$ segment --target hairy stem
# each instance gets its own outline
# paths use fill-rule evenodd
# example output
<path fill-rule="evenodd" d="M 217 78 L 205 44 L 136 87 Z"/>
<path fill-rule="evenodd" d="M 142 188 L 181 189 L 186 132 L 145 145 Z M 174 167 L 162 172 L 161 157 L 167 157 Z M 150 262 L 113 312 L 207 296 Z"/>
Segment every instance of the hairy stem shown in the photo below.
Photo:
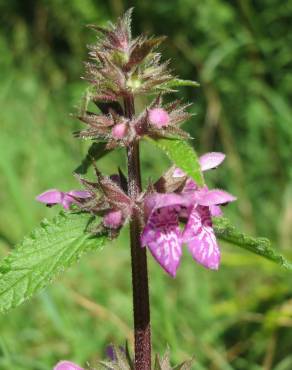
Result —
<path fill-rule="evenodd" d="M 135 370 L 151 370 L 151 338 L 150 319 L 149 296 L 148 282 L 146 249 L 141 247 L 140 239 L 141 227 L 138 213 L 134 213 L 130 226 L 131 253 L 132 273 L 133 299 L 134 323 L 135 347 Z M 134 142 L 127 148 L 128 170 L 128 190 L 129 196 L 135 200 L 141 191 L 141 179 L 139 153 L 139 142 Z M 131 118 L 134 113 L 134 101 L 133 96 L 124 99 L 125 112 L 127 117 Z"/>

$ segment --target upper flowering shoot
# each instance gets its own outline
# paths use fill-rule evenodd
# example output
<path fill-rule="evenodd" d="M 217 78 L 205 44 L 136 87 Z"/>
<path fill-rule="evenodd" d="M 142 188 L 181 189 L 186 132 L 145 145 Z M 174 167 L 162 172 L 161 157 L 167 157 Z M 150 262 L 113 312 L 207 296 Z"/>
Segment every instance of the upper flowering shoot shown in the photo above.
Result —
<path fill-rule="evenodd" d="M 108 149 L 113 149 L 120 146 L 131 148 L 139 140 L 146 136 L 156 140 L 162 138 L 179 139 L 183 140 L 190 138 L 189 134 L 181 129 L 181 125 L 192 116 L 187 110 L 188 104 L 183 104 L 178 100 L 168 103 L 163 102 L 164 93 L 175 91 L 172 88 L 184 83 L 195 85 L 192 81 L 180 80 L 171 76 L 167 69 L 168 63 L 160 63 L 161 56 L 155 49 L 165 38 L 147 38 L 143 36 L 132 38 L 130 26 L 131 20 L 131 9 L 114 25 L 110 23 L 107 28 L 92 26 L 98 33 L 97 43 L 90 47 L 90 62 L 86 63 L 86 78 L 91 84 L 77 118 L 88 126 L 84 129 L 75 133 L 77 137 L 104 142 L 99 146 Z M 120 171 L 120 176 L 102 176 L 96 168 L 97 181 L 89 181 L 80 177 L 81 182 L 87 190 L 63 192 L 53 189 L 42 194 L 36 199 L 48 205 L 61 204 L 65 209 L 69 209 L 73 203 L 81 210 L 103 218 L 94 232 L 105 230 L 111 237 L 116 236 L 123 225 L 135 217 L 141 223 L 145 222 L 145 227 L 141 235 L 142 246 L 148 246 L 155 258 L 170 275 L 174 276 L 179 265 L 182 252 L 182 245 L 186 243 L 194 259 L 209 269 L 218 269 L 220 261 L 220 252 L 213 229 L 211 217 L 222 215 L 220 205 L 236 200 L 233 196 L 221 190 L 209 190 L 206 186 L 200 187 L 179 168 L 172 167 L 160 180 L 146 191 L 131 195 L 131 185 L 135 179 L 126 179 Z M 224 153 L 208 153 L 200 158 L 201 171 L 218 166 L 224 159 Z M 141 94 L 155 95 L 150 104 L 136 114 L 135 109 L 135 98 Z M 89 150 L 86 158 L 93 161 L 99 157 Z M 138 161 L 131 161 L 131 166 L 138 166 Z M 92 102 L 97 108 L 97 112 L 93 108 Z M 132 168 L 128 167 L 129 175 Z"/>
<path fill-rule="evenodd" d="M 169 81 L 172 77 L 167 70 L 167 63 L 160 64 L 160 54 L 153 51 L 164 39 L 164 37 L 154 38 L 147 39 L 144 35 L 133 39 L 131 33 L 131 18 L 132 10 L 128 10 L 125 14 L 115 25 L 110 23 L 107 28 L 96 26 L 90 26 L 99 33 L 97 40 L 97 44 L 90 46 L 90 57 L 92 61 L 86 64 L 86 79 L 92 83 L 92 101 L 116 101 L 120 98 L 126 96 L 130 93 L 150 93 L 158 89 L 163 89 L 163 83 Z"/>
<path fill-rule="evenodd" d="M 98 32 L 97 44 L 90 46 L 90 62 L 86 62 L 86 74 L 84 78 L 91 83 L 85 97 L 83 105 L 77 117 L 89 127 L 75 133 L 77 137 L 107 142 L 106 149 L 112 149 L 118 146 L 128 146 L 142 134 L 163 130 L 163 134 L 157 136 L 178 135 L 184 137 L 189 136 L 176 126 L 184 117 L 183 109 L 170 106 L 161 107 L 161 96 L 149 108 L 137 117 L 130 120 L 119 101 L 142 94 L 160 94 L 172 91 L 167 85 L 173 78 L 167 69 L 168 63 L 160 63 L 161 56 L 155 50 L 165 37 L 147 39 L 144 35 L 132 39 L 130 26 L 132 10 L 129 10 L 115 25 L 110 23 L 107 28 L 96 26 L 90 26 Z M 89 111 L 88 106 L 92 101 L 98 108 L 100 112 Z"/>
<path fill-rule="evenodd" d="M 218 269 L 220 262 L 220 251 L 212 225 L 211 217 L 221 215 L 221 211 L 219 205 L 226 204 L 237 199 L 227 192 L 218 189 L 210 190 L 206 187 L 198 187 L 196 183 L 185 175 L 180 169 L 171 169 L 173 181 L 177 188 L 171 193 L 164 194 L 156 192 L 145 197 L 145 210 L 146 224 L 142 234 L 141 239 L 143 246 L 148 246 L 155 259 L 171 276 L 175 276 L 180 262 L 182 251 L 182 244 L 186 243 L 191 254 L 196 261 L 206 267 L 212 269 Z M 201 170 L 205 170 L 213 168 L 220 164 L 224 159 L 223 153 L 208 153 L 200 158 Z M 182 231 L 180 227 L 180 221 L 186 223 Z M 164 182 L 172 182 L 168 175 Z M 180 185 L 176 178 L 183 179 Z"/>

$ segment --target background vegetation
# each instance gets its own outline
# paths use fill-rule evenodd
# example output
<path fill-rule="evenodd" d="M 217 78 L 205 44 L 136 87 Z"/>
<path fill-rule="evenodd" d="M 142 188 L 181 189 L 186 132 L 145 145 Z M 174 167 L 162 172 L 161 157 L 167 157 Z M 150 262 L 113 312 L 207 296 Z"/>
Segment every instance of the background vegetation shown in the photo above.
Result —
<path fill-rule="evenodd" d="M 70 133 L 81 125 L 68 117 L 78 103 L 87 85 L 79 79 L 83 71 L 82 61 L 86 59 L 86 44 L 94 41 L 95 35 L 84 26 L 89 23 L 103 24 L 109 19 L 113 19 L 130 6 L 135 6 L 133 31 L 169 35 L 162 49 L 166 58 L 172 58 L 172 68 L 183 78 L 195 79 L 202 85 L 198 90 L 186 89 L 177 94 L 195 105 L 191 108 L 197 115 L 186 124 L 194 139 L 194 144 L 200 153 L 219 149 L 227 154 L 225 166 L 207 176 L 209 183 L 226 189 L 239 197 L 238 202 L 227 209 L 226 214 L 245 231 L 271 238 L 276 248 L 291 258 L 292 186 L 291 152 L 292 134 L 291 109 L 292 88 L 291 59 L 292 34 L 289 29 L 292 21 L 292 2 L 276 0 L 206 0 L 112 1 L 92 0 L 0 0 L 1 31 L 0 38 L 0 126 L 0 257 L 5 256 L 13 246 L 45 216 L 51 218 L 59 210 L 47 209 L 34 201 L 35 195 L 48 188 L 69 189 L 79 187 L 71 174 L 91 143 L 75 140 Z M 288 370 L 292 368 L 292 308 L 291 275 L 268 262 L 233 247 L 222 245 L 223 259 L 220 272 L 210 272 L 195 264 L 186 253 L 176 280 L 172 280 L 150 259 L 152 315 L 154 350 L 161 353 L 169 344 L 173 361 L 177 362 L 194 355 L 196 359 L 194 369 Z M 126 229 L 117 241 L 100 253 L 86 257 L 62 276 L 55 285 L 33 300 L 0 318 L 0 370 L 49 370 L 58 359 L 67 358 L 84 365 L 88 359 L 93 366 L 103 356 L 106 345 L 111 342 L 118 344 L 131 337 L 130 257 Z M 144 181 L 151 174 L 158 175 L 168 164 L 166 157 L 143 145 Z M 107 173 L 114 172 L 119 162 L 124 167 L 124 156 L 116 154 L 107 156 L 99 165 Z"/>

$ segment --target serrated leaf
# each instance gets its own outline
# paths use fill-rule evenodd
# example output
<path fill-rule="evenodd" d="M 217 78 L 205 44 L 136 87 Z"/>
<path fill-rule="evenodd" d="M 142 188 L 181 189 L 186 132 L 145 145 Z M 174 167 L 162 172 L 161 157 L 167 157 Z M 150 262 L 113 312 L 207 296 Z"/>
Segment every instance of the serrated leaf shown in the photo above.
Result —
<path fill-rule="evenodd" d="M 273 249 L 269 240 L 265 238 L 248 236 L 244 233 L 240 231 L 234 226 L 230 222 L 227 218 L 218 218 L 213 218 L 213 224 L 217 237 L 220 239 L 238 246 L 263 257 L 278 264 L 279 265 L 289 270 L 292 270 L 292 264 L 283 256 Z"/>
<path fill-rule="evenodd" d="M 110 152 L 110 150 L 106 149 L 106 147 L 107 143 L 101 142 L 97 142 L 99 143 L 93 143 L 89 148 L 87 154 L 80 165 L 73 171 L 76 173 L 82 175 L 86 174 L 89 168 L 92 164 L 93 160 L 97 160 L 101 158 Z"/>
<path fill-rule="evenodd" d="M 161 85 L 160 88 L 173 89 L 179 87 L 189 86 L 190 87 L 199 87 L 200 85 L 198 82 L 190 80 L 186 80 L 175 78 L 174 78 Z"/>
<path fill-rule="evenodd" d="M 154 140 L 149 138 L 148 140 L 159 148 L 164 151 L 171 161 L 188 175 L 200 186 L 204 186 L 204 181 L 199 162 L 198 157 L 194 149 L 185 141 L 180 140 L 176 139 L 169 139 L 163 138 Z"/>
<path fill-rule="evenodd" d="M 28 237 L 23 240 L 0 264 L 0 312 L 4 312 L 19 305 L 24 301 L 40 291 L 45 287 L 61 272 L 76 262 L 85 251 L 93 250 L 101 248 L 105 243 L 107 239 L 106 235 L 94 236 L 86 231 L 88 226 L 92 222 L 92 218 L 89 214 L 66 213 L 62 212 L 51 221 L 44 220 L 38 228 Z"/>

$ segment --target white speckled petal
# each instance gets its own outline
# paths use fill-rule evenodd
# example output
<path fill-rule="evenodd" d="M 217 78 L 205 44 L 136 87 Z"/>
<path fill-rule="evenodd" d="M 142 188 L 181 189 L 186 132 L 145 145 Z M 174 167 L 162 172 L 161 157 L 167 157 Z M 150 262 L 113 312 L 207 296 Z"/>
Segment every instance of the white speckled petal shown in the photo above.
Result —
<path fill-rule="evenodd" d="M 188 221 L 183 234 L 183 239 L 187 244 L 190 252 L 195 260 L 207 268 L 216 270 L 219 268 L 220 260 L 220 250 L 216 240 L 215 234 L 212 225 L 211 219 L 210 212 L 208 207 L 197 206 L 193 208 L 192 212 L 190 213 Z"/>
<path fill-rule="evenodd" d="M 155 210 L 150 216 L 141 236 L 141 241 L 143 246 L 147 246 L 155 259 L 162 267 L 165 271 L 173 277 L 175 277 L 177 269 L 179 265 L 182 252 L 181 250 L 182 240 L 181 232 L 179 228 L 178 217 L 178 208 L 174 206 L 168 206 Z"/>

